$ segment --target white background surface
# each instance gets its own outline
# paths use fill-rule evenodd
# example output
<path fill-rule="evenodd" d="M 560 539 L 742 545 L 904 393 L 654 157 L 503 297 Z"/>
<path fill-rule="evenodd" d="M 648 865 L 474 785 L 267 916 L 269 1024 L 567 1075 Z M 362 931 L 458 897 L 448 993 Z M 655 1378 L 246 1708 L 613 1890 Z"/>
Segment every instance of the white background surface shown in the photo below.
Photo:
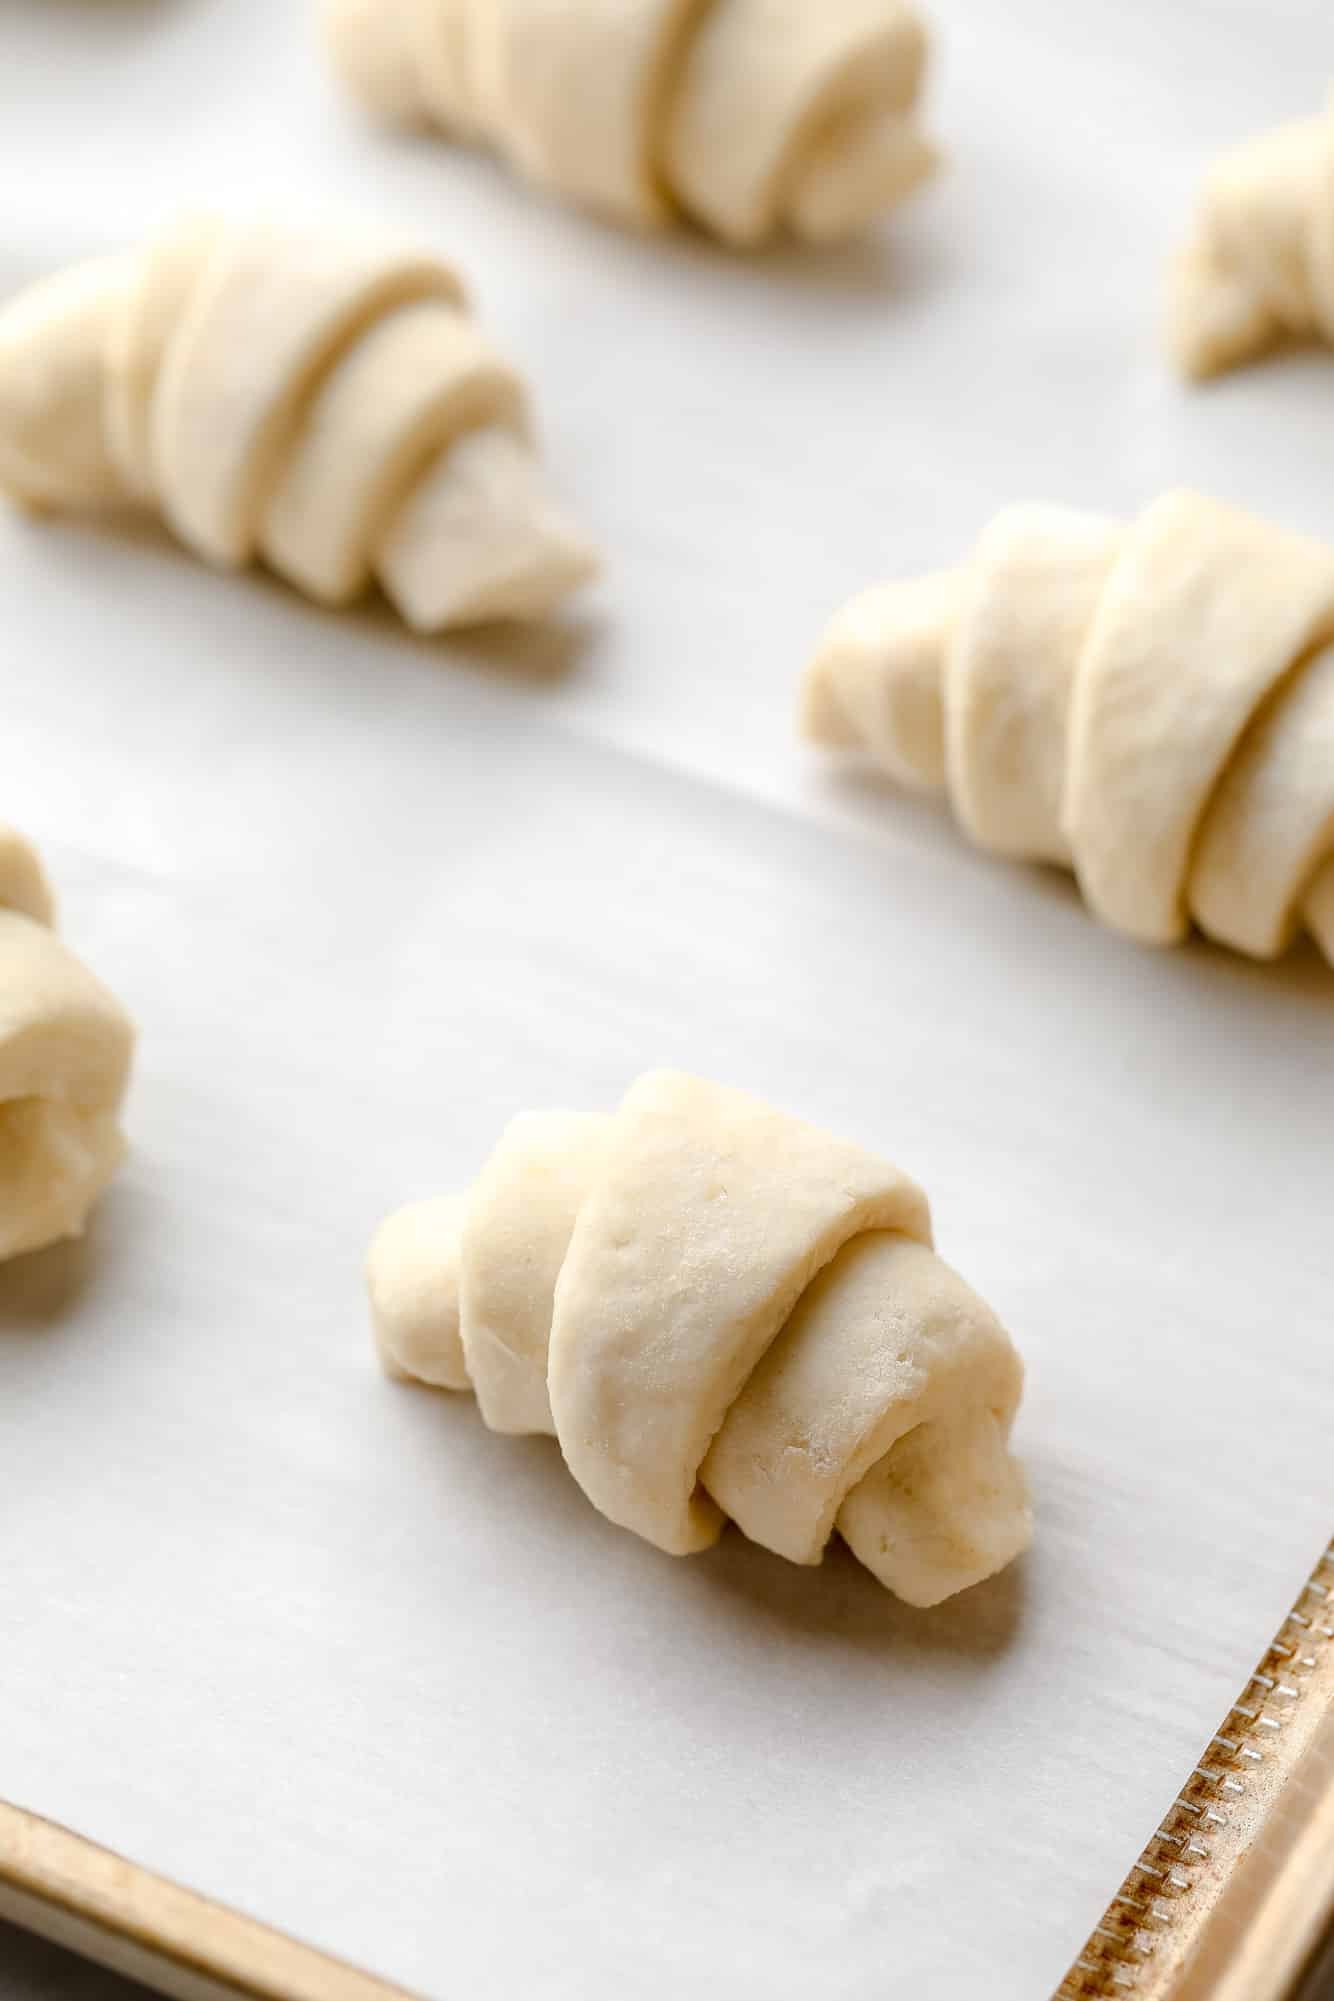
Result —
<path fill-rule="evenodd" d="M 642 244 L 546 206 L 481 160 L 369 132 L 324 80 L 301 10 L 261 0 L 0 0 L 0 284 L 138 230 L 185 197 L 350 203 L 424 228 L 470 272 L 487 320 L 536 379 L 555 481 L 607 547 L 608 580 L 558 636 L 467 647 L 414 642 L 375 611 L 334 620 L 261 578 L 220 580 L 165 543 L 0 522 L 6 691 L 0 808 L 43 844 L 73 941 L 141 1021 L 131 1161 L 85 1244 L 0 1271 L 0 1790 L 158 1868 L 440 1998 L 987 1996 L 1028 2001 L 1050 1990 L 1280 1616 L 1331 1525 L 1334 983 L 1309 953 L 1267 970 L 1202 947 L 1151 957 L 1091 924 L 1067 884 L 968 853 L 937 813 L 826 769 L 790 742 L 794 678 L 827 613 L 876 575 L 953 560 L 1002 501 L 1030 496 L 1127 509 L 1184 480 L 1333 536 L 1329 357 L 1295 359 L 1192 395 L 1169 380 L 1153 346 L 1159 269 L 1213 148 L 1319 101 L 1331 56 L 1323 6 L 1032 0 L 981 10 L 942 0 L 933 120 L 952 150 L 951 175 L 864 247 L 739 263 L 691 239 Z M 370 1359 L 357 1271 L 366 1237 L 391 1203 L 467 1179 L 512 1110 L 535 1104 L 608 1107 L 638 1069 L 662 1062 L 731 1080 L 898 1158 L 931 1192 L 941 1246 L 1011 1325 L 1031 1368 L 1018 1438 L 1035 1482 L 1040 1535 L 1021 1567 L 931 1615 L 898 1607 L 842 1554 L 805 1573 L 730 1538 L 708 1557 L 674 1564 L 598 1520 L 546 1445 L 491 1438 L 469 1405 L 383 1384 Z"/>

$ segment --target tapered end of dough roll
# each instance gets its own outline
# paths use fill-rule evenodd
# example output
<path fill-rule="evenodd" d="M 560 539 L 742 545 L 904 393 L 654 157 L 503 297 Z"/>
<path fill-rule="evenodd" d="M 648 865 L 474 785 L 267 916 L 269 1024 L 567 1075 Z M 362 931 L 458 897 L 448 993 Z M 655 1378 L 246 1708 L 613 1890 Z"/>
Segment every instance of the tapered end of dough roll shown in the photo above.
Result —
<path fill-rule="evenodd" d="M 32 508 L 87 508 L 123 500 L 125 490 L 106 446 L 103 427 L 104 355 L 108 332 L 128 276 L 129 264 L 122 258 L 104 258 L 80 264 L 37 282 L 0 308 L 0 489 Z"/>
<path fill-rule="evenodd" d="M 389 1216 L 376 1233 L 366 1258 L 366 1276 L 376 1348 L 386 1373 L 399 1380 L 415 1380 L 448 1390 L 465 1391 L 471 1388 L 460 1335 L 458 1250 L 467 1204 L 465 1195 L 448 1195 L 409 1204 Z"/>
<path fill-rule="evenodd" d="M 323 0 L 320 10 L 322 33 L 330 59 L 341 80 L 373 115 L 388 123 L 409 124 L 425 122 L 428 113 L 422 90 L 418 46 L 421 40 L 422 0 Z"/>
<path fill-rule="evenodd" d="M 114 1113 L 88 1111 L 38 1097 L 0 1103 L 0 1261 L 83 1234 L 89 1214 L 125 1156 L 126 1145 Z"/>
<path fill-rule="evenodd" d="M 854 235 L 903 200 L 938 171 L 942 157 L 938 148 L 907 119 L 884 113 L 864 120 L 855 130 L 835 128 L 837 136 L 814 149 L 803 174 L 788 196 L 788 221 L 797 235 L 813 243 L 837 242 Z"/>
<path fill-rule="evenodd" d="M 1177 369 L 1187 380 L 1204 381 L 1260 356 L 1277 336 L 1274 322 L 1263 302 L 1258 300 L 1245 274 L 1222 265 L 1206 240 L 1191 245 L 1175 261 L 1170 275 L 1165 334 L 1168 351 Z"/>
<path fill-rule="evenodd" d="M 50 926 L 54 923 L 55 909 L 54 896 L 36 852 L 16 830 L 0 824 L 0 911 L 12 911 L 28 917 L 40 924 Z"/>
<path fill-rule="evenodd" d="M 858 1558 L 897 1596 L 917 1607 L 930 1607 L 999 1572 L 1030 1545 L 1032 1518 L 1024 1472 L 1007 1448 L 1008 1418 L 987 1407 L 974 1407 L 963 1415 L 925 1422 L 902 1438 L 843 1504 L 838 1528 Z"/>
<path fill-rule="evenodd" d="M 41 920 L 12 908 L 0 911 L 0 1258 L 7 1258 L 81 1233 L 91 1209 L 125 1153 L 117 1115 L 127 1085 L 133 1047 L 133 1028 L 120 1005 Z"/>
<path fill-rule="evenodd" d="M 541 474 L 528 445 L 507 428 L 496 426 L 472 431 L 453 444 L 424 476 L 394 517 L 374 559 L 381 583 L 407 623 L 424 633 L 496 621 L 538 619 L 552 610 L 598 573 L 596 552 L 546 497 Z"/>
<path fill-rule="evenodd" d="M 964 584 L 963 572 L 948 571 L 873 588 L 856 597 L 834 618 L 804 675 L 799 708 L 799 730 L 809 740 L 833 748 L 866 748 L 901 784 L 919 790 L 938 790 L 946 783 L 943 681 L 947 646 Z"/>
<path fill-rule="evenodd" d="M 798 730 L 806 741 L 831 749 L 853 750 L 861 747 L 862 737 L 838 699 L 836 681 L 831 662 L 823 650 L 808 663 L 802 678 L 798 700 Z"/>

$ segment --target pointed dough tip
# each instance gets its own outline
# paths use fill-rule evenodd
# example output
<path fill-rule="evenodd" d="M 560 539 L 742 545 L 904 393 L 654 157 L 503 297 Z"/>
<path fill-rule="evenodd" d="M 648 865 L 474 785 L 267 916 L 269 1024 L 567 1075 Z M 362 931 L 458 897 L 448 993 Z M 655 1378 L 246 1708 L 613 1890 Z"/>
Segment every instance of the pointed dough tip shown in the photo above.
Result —
<path fill-rule="evenodd" d="M 798 694 L 797 725 L 799 735 L 805 741 L 833 749 L 856 749 L 862 742 L 838 701 L 834 686 L 828 650 L 822 647 L 807 665 L 803 673 Z"/>
<path fill-rule="evenodd" d="M 1208 252 L 1196 246 L 1174 261 L 1170 275 L 1165 330 L 1167 350 L 1180 375 L 1191 381 L 1206 381 L 1261 353 L 1275 337 L 1270 316 L 1241 279 L 1221 268 Z"/>
<path fill-rule="evenodd" d="M 407 623 L 424 632 L 544 615 L 596 574 L 599 560 L 590 545 L 545 498 L 538 467 L 527 444 L 505 429 L 496 426 L 471 433 L 451 447 L 413 493 L 383 538 L 375 563 L 381 582 Z"/>
<path fill-rule="evenodd" d="M 105 504 L 123 497 L 123 488 L 103 438 L 103 359 L 106 331 L 126 277 L 126 260 L 110 256 L 87 261 L 44 278 L 26 288 L 0 309 L 0 488 L 34 510 Z"/>

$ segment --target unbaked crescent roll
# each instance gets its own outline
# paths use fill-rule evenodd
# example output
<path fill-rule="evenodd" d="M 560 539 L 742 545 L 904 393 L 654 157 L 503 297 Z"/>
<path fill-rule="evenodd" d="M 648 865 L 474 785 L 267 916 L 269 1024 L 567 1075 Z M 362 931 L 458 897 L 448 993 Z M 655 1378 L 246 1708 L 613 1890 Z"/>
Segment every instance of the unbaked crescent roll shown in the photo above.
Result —
<path fill-rule="evenodd" d="M 0 486 L 28 507 L 81 509 L 128 503 L 157 510 L 185 543 L 214 565 L 237 568 L 259 556 L 305 594 L 333 606 L 353 600 L 375 578 L 411 626 L 427 631 L 498 618 L 539 618 L 592 573 L 592 553 L 544 496 L 520 382 L 470 319 L 459 278 L 440 258 L 373 228 L 226 221 L 193 217 L 136 254 L 92 260 L 37 283 L 0 310 Z"/>
<path fill-rule="evenodd" d="M 1073 869 L 1089 906 L 1106 922 L 1152 944 L 1177 942 L 1194 922 L 1211 937 L 1259 959 L 1279 955 L 1304 924 L 1334 964 L 1334 551 L 1194 493 L 1169 492 L 1130 525 L 1053 507 L 1010 507 L 993 520 L 966 567 L 880 587 L 853 601 L 831 626 L 804 679 L 801 723 L 807 737 L 827 745 L 862 748 L 903 785 L 947 792 L 960 823 L 979 847 Z"/>
<path fill-rule="evenodd" d="M 1021 1361 L 994 1315 L 932 1251 L 927 1201 L 896 1168 L 737 1092 L 680 1073 L 640 1077 L 611 1118 L 542 1112 L 516 1117 L 467 1194 L 418 1203 L 389 1217 L 369 1251 L 368 1278 L 377 1343 L 389 1373 L 476 1395 L 486 1424 L 501 1432 L 554 1434 L 573 1476 L 601 1513 L 673 1555 L 707 1548 L 730 1517 L 752 1539 L 800 1564 L 816 1563 L 835 1528 L 880 1581 L 911 1603 L 929 1606 L 1000 1569 L 1027 1545 L 1031 1527 L 1024 1478 L 1007 1445 L 1022 1386 Z"/>
<path fill-rule="evenodd" d="M 14 831 L 0 824 L 0 1260 L 82 1233 L 90 1209 L 114 1172 L 125 1151 L 117 1117 L 128 1079 L 133 1045 L 133 1028 L 119 1004 L 55 936 L 53 899 L 35 852 Z"/>
<path fill-rule="evenodd" d="M 1331 92 L 1323 116 L 1286 124 L 1227 153 L 1214 165 L 1206 181 L 1190 240 L 1174 266 L 1167 336 L 1173 355 L 1184 374 L 1201 379 L 1256 359 L 1286 339 L 1321 339 L 1334 345 L 1334 96 Z"/>
<path fill-rule="evenodd" d="M 783 229 L 820 241 L 852 235 L 911 191 L 934 168 L 936 155 L 917 125 L 917 105 L 926 55 L 926 32 L 904 0 L 585 0 L 322 0 L 326 36 L 336 68 L 376 113 L 397 122 L 434 124 L 455 138 L 489 144 L 534 183 L 623 222 L 647 227 L 680 212 L 733 245 L 751 246 Z"/>

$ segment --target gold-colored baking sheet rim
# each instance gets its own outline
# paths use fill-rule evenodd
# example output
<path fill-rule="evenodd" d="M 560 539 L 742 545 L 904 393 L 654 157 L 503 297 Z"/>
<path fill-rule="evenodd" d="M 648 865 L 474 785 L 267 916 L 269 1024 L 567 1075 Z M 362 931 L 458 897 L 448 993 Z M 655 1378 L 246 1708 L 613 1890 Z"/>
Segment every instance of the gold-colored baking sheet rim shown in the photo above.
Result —
<path fill-rule="evenodd" d="M 1307 1976 L 1334 1942 L 1334 1548 L 1332 1543 L 1057 1990 L 1063 2001 L 1307 2001 Z M 407 1992 L 161 1877 L 25 1809 L 0 1802 L 0 1917 L 181 2001 L 414 2001 Z"/>
<path fill-rule="evenodd" d="M 1056 1993 L 1059 2001 L 1304 2001 L 1308 1974 L 1334 1934 L 1334 1548 L 1329 1545 L 1250 1678 L 1163 1816 Z"/>
<path fill-rule="evenodd" d="M 413 2001 L 406 1991 L 357 1970 L 279 1932 L 160 1877 L 62 1827 L 0 1801 L 0 1917 L 180 2001 Z"/>

